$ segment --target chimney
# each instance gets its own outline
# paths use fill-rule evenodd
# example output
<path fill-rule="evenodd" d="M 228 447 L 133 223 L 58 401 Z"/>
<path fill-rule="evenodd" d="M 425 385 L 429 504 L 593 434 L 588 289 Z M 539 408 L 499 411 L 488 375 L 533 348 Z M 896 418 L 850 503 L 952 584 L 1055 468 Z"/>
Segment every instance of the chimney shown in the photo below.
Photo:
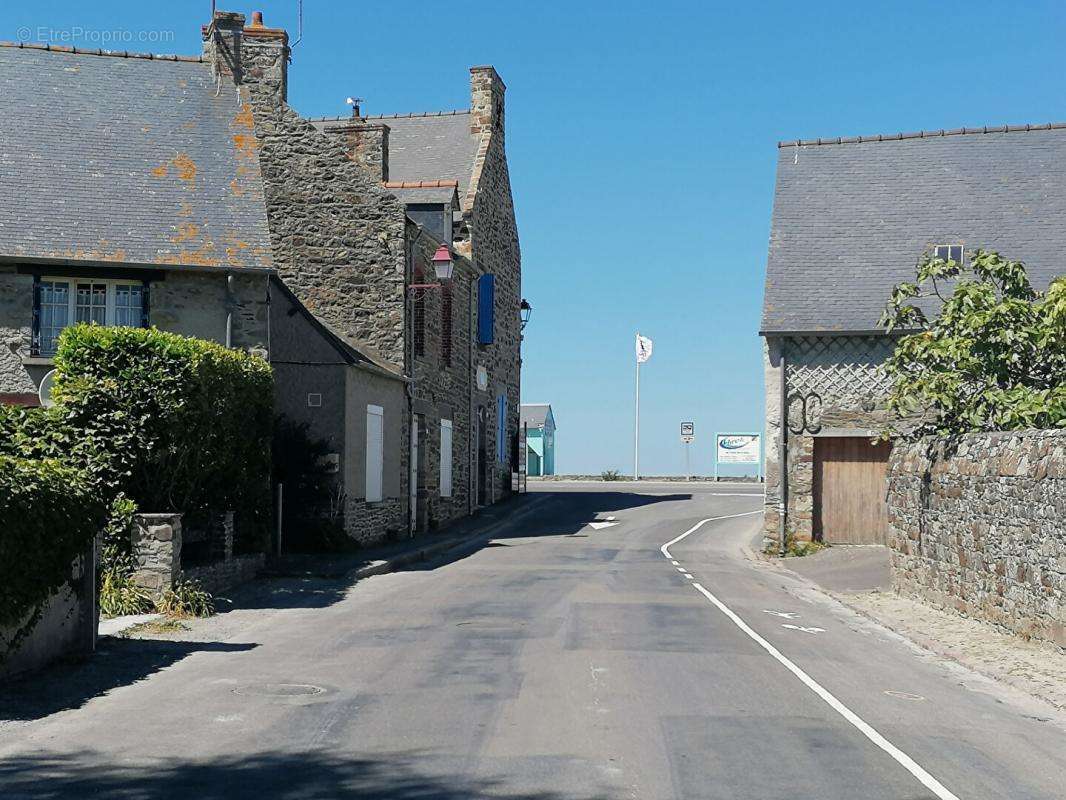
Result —
<path fill-rule="evenodd" d="M 368 122 L 360 118 L 355 118 L 342 124 L 334 125 L 324 129 L 326 133 L 340 137 L 350 159 L 362 165 L 377 181 L 385 182 L 389 181 L 389 138 L 390 128 L 386 124 L 378 122 Z"/>
<path fill-rule="evenodd" d="M 493 66 L 476 66 L 471 68 L 471 134 L 490 133 L 503 137 L 504 132 L 504 96 L 507 88 Z"/>
<path fill-rule="evenodd" d="M 219 74 L 230 78 L 236 86 L 247 86 L 253 101 L 278 106 L 287 101 L 287 67 L 289 55 L 288 34 L 284 30 L 264 27 L 262 12 L 253 12 L 251 25 L 245 26 L 245 15 L 236 12 L 216 11 L 210 24 L 202 28 L 204 59 L 214 64 Z"/>

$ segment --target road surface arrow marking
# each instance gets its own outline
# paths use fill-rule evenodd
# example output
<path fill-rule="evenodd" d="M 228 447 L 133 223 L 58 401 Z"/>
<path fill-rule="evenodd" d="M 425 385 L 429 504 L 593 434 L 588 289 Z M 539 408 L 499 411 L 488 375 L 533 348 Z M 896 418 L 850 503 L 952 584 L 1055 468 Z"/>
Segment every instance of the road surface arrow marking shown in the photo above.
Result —
<path fill-rule="evenodd" d="M 788 629 L 800 631 L 811 634 L 815 634 L 825 632 L 825 629 L 818 627 L 807 627 L 788 624 L 783 624 L 782 627 Z"/>
<path fill-rule="evenodd" d="M 589 524 L 593 529 L 598 530 L 611 527 L 620 524 L 616 522 L 604 521 L 594 521 L 589 523 Z"/>
<path fill-rule="evenodd" d="M 764 608 L 763 613 L 769 614 L 790 620 L 795 619 L 799 616 L 796 612 L 783 612 L 771 610 L 765 610 Z"/>

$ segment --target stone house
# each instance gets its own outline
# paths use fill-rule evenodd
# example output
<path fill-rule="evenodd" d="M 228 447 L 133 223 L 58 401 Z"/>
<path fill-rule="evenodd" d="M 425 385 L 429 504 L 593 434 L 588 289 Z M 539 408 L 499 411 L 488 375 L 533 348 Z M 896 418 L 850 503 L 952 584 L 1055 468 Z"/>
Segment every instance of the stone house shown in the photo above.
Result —
<path fill-rule="evenodd" d="M 0 46 L 0 71 L 10 112 L 0 119 L 0 138 L 4 143 L 0 218 L 0 400 L 36 406 L 40 382 L 50 369 L 59 331 L 73 322 L 155 327 L 257 352 L 270 360 L 277 376 L 275 406 L 289 417 L 307 423 L 335 446 L 338 486 L 347 503 L 345 524 L 350 534 L 366 542 L 403 531 L 407 500 L 402 462 L 407 439 L 400 434 L 407 410 L 406 381 L 399 371 L 376 362 L 358 343 L 339 336 L 307 311 L 281 281 L 275 269 L 266 196 L 248 103 L 221 92 L 212 64 L 199 57 L 153 57 L 56 48 Z M 186 556 L 195 551 L 197 531 L 185 530 Z M 384 510 L 399 507 L 399 524 Z M 368 430 L 380 436 L 368 443 Z"/>
<path fill-rule="evenodd" d="M 26 45 L 0 48 L 5 96 L 11 111 L 0 124 L 5 168 L 0 173 L 8 202 L 0 210 L 0 401 L 34 404 L 60 328 L 76 320 L 153 326 L 263 352 L 279 369 L 278 404 L 335 442 L 347 531 L 361 540 L 434 527 L 508 495 L 516 462 L 520 356 L 520 257 L 504 147 L 504 85 L 491 66 L 471 69 L 472 103 L 467 112 L 382 119 L 305 120 L 287 105 L 288 36 L 241 15 L 219 11 L 203 30 L 202 56 L 155 56 Z M 382 487 L 368 486 L 369 463 L 357 452 L 368 430 L 383 437 Z M 455 269 L 452 281 L 435 281 L 434 258 L 442 253 Z M 388 399 L 383 422 L 368 418 L 371 390 Z"/>
<path fill-rule="evenodd" d="M 355 117 L 307 120 L 287 103 L 288 37 L 284 30 L 265 28 L 258 14 L 247 27 L 243 15 L 217 11 L 210 25 L 203 27 L 204 60 L 211 64 L 225 95 L 240 97 L 249 115 L 247 150 L 258 159 L 264 186 L 274 267 L 302 304 L 337 334 L 361 343 L 374 360 L 411 378 L 403 426 L 407 433 L 401 463 L 406 500 L 375 509 L 387 527 L 424 530 L 471 512 L 508 494 L 516 464 L 520 362 L 520 256 L 504 146 L 504 85 L 491 66 L 471 69 L 471 109 L 462 112 L 378 118 Z M 443 245 L 455 268 L 451 282 L 436 282 L 433 259 Z"/>
<path fill-rule="evenodd" d="M 915 264 L 923 252 L 935 247 L 943 257 L 962 258 L 973 248 L 994 249 L 1026 263 L 1036 288 L 1045 288 L 1055 274 L 1062 274 L 1066 226 L 1066 124 L 975 128 L 780 142 L 762 319 L 766 397 L 766 540 L 779 541 L 785 532 L 798 538 L 850 543 L 885 543 L 887 528 L 885 475 L 891 444 L 873 444 L 870 438 L 897 425 L 885 408 L 889 385 L 883 367 L 896 341 L 877 325 L 894 284 L 913 279 Z"/>
<path fill-rule="evenodd" d="M 346 533 L 363 544 L 404 533 L 406 529 L 391 509 L 405 506 L 402 458 L 406 443 L 403 426 L 408 379 L 386 365 L 375 362 L 354 343 L 337 334 L 305 308 L 281 280 L 273 280 L 270 287 L 270 325 L 271 359 L 275 381 L 275 411 L 286 419 L 307 425 L 310 436 L 328 443 L 327 468 L 335 474 L 336 507 L 324 510 L 342 516 Z"/>

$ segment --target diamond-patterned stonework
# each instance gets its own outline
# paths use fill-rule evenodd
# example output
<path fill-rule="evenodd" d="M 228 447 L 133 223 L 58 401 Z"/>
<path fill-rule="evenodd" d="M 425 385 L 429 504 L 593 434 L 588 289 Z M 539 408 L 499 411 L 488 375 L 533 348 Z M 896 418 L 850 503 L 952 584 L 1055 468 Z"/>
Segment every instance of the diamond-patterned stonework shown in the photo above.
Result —
<path fill-rule="evenodd" d="M 850 336 L 826 337 L 808 336 L 788 339 L 788 391 L 803 396 L 813 393 L 820 395 L 826 407 L 858 409 L 871 400 L 879 404 L 890 390 L 890 381 L 883 368 L 884 363 L 893 350 L 895 339 L 887 336 Z"/>

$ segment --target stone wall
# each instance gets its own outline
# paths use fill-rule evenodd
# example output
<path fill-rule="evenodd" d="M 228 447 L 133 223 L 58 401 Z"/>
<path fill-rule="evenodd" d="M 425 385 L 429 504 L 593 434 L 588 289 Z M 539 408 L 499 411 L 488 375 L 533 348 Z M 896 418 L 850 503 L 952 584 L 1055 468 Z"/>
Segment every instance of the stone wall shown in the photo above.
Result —
<path fill-rule="evenodd" d="M 0 679 L 40 669 L 57 660 L 87 656 L 94 652 L 98 629 L 98 613 L 96 599 L 96 576 L 95 561 L 98 551 L 98 542 L 93 542 L 77 560 L 72 583 L 63 587 L 46 601 L 40 619 L 29 634 L 16 649 L 0 662 Z M 0 627 L 0 652 L 4 651 L 15 631 Z"/>
<path fill-rule="evenodd" d="M 203 531 L 184 531 L 182 514 L 135 514 L 131 532 L 132 553 L 137 567 L 133 575 L 135 582 L 158 596 L 180 579 L 197 581 L 207 592 L 216 593 L 254 578 L 265 562 L 265 554 L 257 553 L 235 556 L 233 552 L 234 538 L 234 518 L 233 511 L 214 515 Z M 211 561 L 201 565 L 182 569 L 182 557 L 186 532 L 190 541 L 203 542 Z"/>
<path fill-rule="evenodd" d="M 968 435 L 951 444 L 926 440 L 907 445 L 897 444 L 890 459 L 888 498 L 894 588 L 899 592 L 1028 637 L 1050 641 L 1066 648 L 1066 431 L 1029 431 Z"/>
<path fill-rule="evenodd" d="M 184 579 L 197 581 L 203 589 L 212 594 L 217 594 L 245 582 L 254 579 L 264 566 L 266 556 L 262 553 L 254 553 L 234 557 L 224 561 L 187 570 L 183 574 Z"/>
<path fill-rule="evenodd" d="M 477 402 L 486 408 L 487 451 L 492 467 L 491 501 L 507 495 L 511 492 L 511 472 L 519 470 L 514 445 L 517 440 L 520 408 L 521 332 L 519 310 L 521 299 L 521 256 L 505 147 L 505 85 L 493 67 L 471 68 L 471 91 L 472 131 L 480 137 L 470 190 L 464 199 L 463 217 L 470 234 L 467 252 L 476 272 L 496 274 L 496 310 L 495 343 L 476 346 L 474 368 L 483 365 L 489 374 L 489 389 Z M 499 394 L 507 394 L 507 406 L 505 462 L 496 462 L 495 398 Z"/>
<path fill-rule="evenodd" d="M 468 259 L 456 257 L 451 286 L 417 291 L 414 301 L 420 303 L 424 346 L 422 355 L 415 358 L 412 409 L 421 417 L 419 486 L 421 513 L 420 528 L 434 528 L 469 513 L 469 499 L 471 398 L 474 387 L 471 354 L 473 316 L 471 308 L 476 275 Z M 417 225 L 409 222 L 407 232 L 408 244 L 414 274 L 433 276 L 432 257 L 440 243 Z M 452 420 L 452 497 L 443 497 L 440 492 L 441 419 Z M 447 310 L 450 314 L 450 363 L 446 362 L 444 317 Z M 446 302 L 444 291 L 450 292 L 450 310 Z"/>
<path fill-rule="evenodd" d="M 871 435 L 896 423 L 886 408 L 890 382 L 882 366 L 893 350 L 894 339 L 887 336 L 795 336 L 791 337 L 767 337 L 764 342 L 765 410 L 765 473 L 766 479 L 764 539 L 767 543 L 779 541 L 781 487 L 779 438 L 781 433 L 780 398 L 783 354 L 787 365 L 786 422 L 788 426 L 787 475 L 787 532 L 799 540 L 810 540 L 814 534 L 813 472 L 815 435 Z"/>
<path fill-rule="evenodd" d="M 406 498 L 384 498 L 382 502 L 368 503 L 361 497 L 350 497 L 346 498 L 345 513 L 345 532 L 361 545 L 367 546 L 381 543 L 391 538 L 407 537 L 408 525 Z"/>

